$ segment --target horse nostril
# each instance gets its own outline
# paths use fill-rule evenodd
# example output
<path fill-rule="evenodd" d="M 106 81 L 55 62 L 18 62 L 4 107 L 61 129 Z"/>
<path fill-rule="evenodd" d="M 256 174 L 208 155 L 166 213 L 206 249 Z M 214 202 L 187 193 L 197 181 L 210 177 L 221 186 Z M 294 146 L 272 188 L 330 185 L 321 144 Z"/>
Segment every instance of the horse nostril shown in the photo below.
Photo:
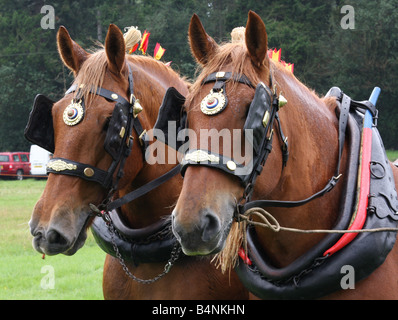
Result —
<path fill-rule="evenodd" d="M 208 213 L 202 218 L 202 222 L 203 232 L 201 237 L 204 242 L 208 242 L 214 238 L 219 232 L 221 228 L 221 224 L 219 219 L 215 214 L 211 213 Z"/>
<path fill-rule="evenodd" d="M 51 244 L 66 244 L 67 242 L 65 238 L 61 236 L 58 232 L 54 230 L 50 230 L 47 234 L 47 241 Z"/>

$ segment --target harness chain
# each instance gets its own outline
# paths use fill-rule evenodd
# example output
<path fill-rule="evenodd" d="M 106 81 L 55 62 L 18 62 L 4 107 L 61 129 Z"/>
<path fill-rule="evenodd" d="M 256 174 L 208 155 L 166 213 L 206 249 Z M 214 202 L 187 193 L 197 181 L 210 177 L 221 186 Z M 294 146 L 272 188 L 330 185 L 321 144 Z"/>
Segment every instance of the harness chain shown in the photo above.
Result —
<path fill-rule="evenodd" d="M 141 279 L 133 275 L 128 268 L 121 254 L 115 241 L 114 236 L 117 231 L 114 226 L 110 217 L 109 212 L 104 211 L 102 216 L 106 223 L 110 232 L 112 245 L 119 262 L 121 265 L 124 271 L 130 278 L 139 283 L 144 284 L 150 284 L 155 282 L 159 280 L 168 273 L 174 264 L 178 259 L 182 250 L 180 245 L 178 241 L 176 241 L 171 253 L 171 255 L 164 268 L 163 272 L 162 272 L 153 278 L 149 279 Z"/>

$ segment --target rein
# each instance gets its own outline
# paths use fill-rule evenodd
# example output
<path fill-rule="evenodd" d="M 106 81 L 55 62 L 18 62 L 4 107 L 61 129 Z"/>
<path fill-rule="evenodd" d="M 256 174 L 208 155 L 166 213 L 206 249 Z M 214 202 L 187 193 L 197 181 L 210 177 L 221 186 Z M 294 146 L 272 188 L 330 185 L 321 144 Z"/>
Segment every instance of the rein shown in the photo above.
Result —
<path fill-rule="evenodd" d="M 285 231 L 305 234 L 324 233 L 333 233 L 337 234 L 354 233 L 379 232 L 394 231 L 398 231 L 398 228 L 382 228 L 360 229 L 356 230 L 350 229 L 339 230 L 319 229 L 302 229 L 285 227 L 281 226 L 274 216 L 270 213 L 264 209 L 259 207 L 255 207 L 250 209 L 249 209 L 243 214 L 239 214 L 240 221 L 246 224 L 268 228 L 275 232 Z M 257 222 L 250 219 L 251 216 L 255 216 L 259 218 L 262 222 Z"/>

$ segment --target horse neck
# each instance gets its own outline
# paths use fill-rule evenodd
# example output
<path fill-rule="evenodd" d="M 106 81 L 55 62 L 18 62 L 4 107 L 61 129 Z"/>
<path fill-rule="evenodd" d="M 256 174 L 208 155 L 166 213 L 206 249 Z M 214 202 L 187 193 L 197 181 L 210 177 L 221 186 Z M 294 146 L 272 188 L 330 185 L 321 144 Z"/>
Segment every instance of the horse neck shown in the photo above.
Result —
<path fill-rule="evenodd" d="M 187 83 L 171 70 L 152 59 L 137 56 L 129 58 L 129 62 L 132 68 L 134 81 L 135 95 L 144 109 L 138 116 L 143 128 L 148 131 L 153 128 L 156 121 L 160 105 L 166 90 L 172 86 L 177 88 L 182 94 L 187 95 Z M 148 193 L 122 207 L 122 214 L 132 228 L 138 228 L 144 227 L 156 222 L 163 216 L 171 214 L 170 208 L 176 201 L 183 181 L 179 174 Z M 124 185 L 119 192 L 119 197 L 140 187 L 157 178 L 173 168 L 179 162 L 171 163 L 171 164 L 160 162 L 153 164 L 149 164 L 144 161 L 145 156 L 140 149 L 138 136 L 135 139 L 132 155 L 125 165 L 131 167 L 125 169 L 126 174 L 132 167 L 135 171 L 129 174 L 134 178 L 129 183 Z M 173 149 L 165 147 L 165 158 L 168 159 L 168 153 L 177 153 Z"/>
<path fill-rule="evenodd" d="M 278 92 L 283 91 L 283 95 L 287 98 L 288 103 L 279 113 L 282 129 L 288 138 L 289 148 L 289 159 L 286 167 L 282 169 L 280 145 L 280 140 L 274 138 L 273 151 L 266 163 L 262 175 L 258 178 L 259 188 L 267 191 L 256 195 L 258 198 L 274 200 L 302 200 L 321 190 L 335 173 L 338 155 L 338 123 L 333 106 L 326 104 L 324 99 L 318 97 L 288 72 L 277 69 L 274 77 L 276 81 Z M 342 181 L 334 190 L 320 199 L 313 201 L 306 205 L 295 208 L 270 208 L 269 212 L 278 220 L 281 226 L 305 229 L 328 229 L 332 228 L 337 216 L 340 200 Z M 304 235 L 288 232 L 274 233 L 263 228 L 256 228 L 257 232 L 264 249 L 276 266 L 285 266 L 316 244 L 325 235 Z"/>

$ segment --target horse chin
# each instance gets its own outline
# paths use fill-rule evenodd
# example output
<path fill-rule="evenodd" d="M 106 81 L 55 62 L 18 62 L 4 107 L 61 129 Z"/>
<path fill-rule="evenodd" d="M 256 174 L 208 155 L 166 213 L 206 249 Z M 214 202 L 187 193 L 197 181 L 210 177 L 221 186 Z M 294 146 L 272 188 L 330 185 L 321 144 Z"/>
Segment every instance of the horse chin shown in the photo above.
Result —
<path fill-rule="evenodd" d="M 199 256 L 214 255 L 218 253 L 224 249 L 226 243 L 226 239 L 228 235 L 230 228 L 231 224 L 228 224 L 218 235 L 208 242 L 203 242 L 199 244 L 195 241 L 185 240 L 181 239 L 177 234 L 176 237 L 179 242 L 180 242 L 183 253 L 188 256 Z"/>
<path fill-rule="evenodd" d="M 85 226 L 81 231 L 78 237 L 74 243 L 69 249 L 62 253 L 63 254 L 69 256 L 71 256 L 75 254 L 79 249 L 83 247 L 87 238 L 87 230 Z"/>

